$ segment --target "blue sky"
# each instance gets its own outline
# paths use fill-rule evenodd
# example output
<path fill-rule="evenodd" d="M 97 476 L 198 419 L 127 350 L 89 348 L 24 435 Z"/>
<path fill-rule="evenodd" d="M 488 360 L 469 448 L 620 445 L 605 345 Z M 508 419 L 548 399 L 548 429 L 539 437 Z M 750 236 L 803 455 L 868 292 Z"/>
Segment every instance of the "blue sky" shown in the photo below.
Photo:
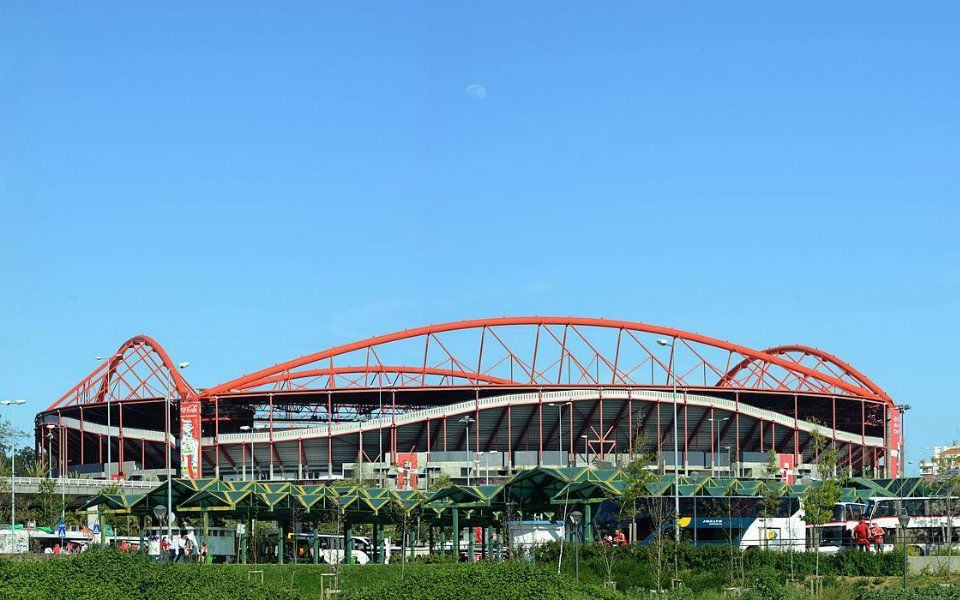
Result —
<path fill-rule="evenodd" d="M 155 336 L 179 360 L 191 360 L 189 379 L 202 387 L 279 360 L 361 337 L 432 322 L 509 314 L 563 314 L 616 317 L 677 326 L 755 346 L 802 342 L 833 351 L 867 373 L 900 401 L 911 403 L 908 455 L 960 436 L 953 414 L 960 269 L 958 168 L 960 164 L 960 8 L 951 2 L 904 5 L 876 3 L 610 3 L 577 8 L 548 3 L 411 4 L 207 3 L 157 8 L 151 4 L 4 2 L 0 12 L 0 397 L 27 397 L 31 411 L 41 409 L 95 366 L 93 359 L 139 331 Z M 485 87 L 484 99 L 464 93 L 471 83 Z"/>

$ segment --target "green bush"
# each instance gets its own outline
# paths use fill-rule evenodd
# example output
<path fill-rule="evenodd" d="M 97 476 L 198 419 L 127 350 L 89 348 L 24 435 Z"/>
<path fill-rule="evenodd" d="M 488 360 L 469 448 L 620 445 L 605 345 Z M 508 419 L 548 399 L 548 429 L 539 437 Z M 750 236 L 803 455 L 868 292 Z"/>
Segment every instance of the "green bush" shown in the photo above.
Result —
<path fill-rule="evenodd" d="M 811 552 L 778 552 L 753 548 L 743 551 L 727 546 L 711 546 L 697 547 L 687 544 L 677 546 L 667 541 L 663 551 L 664 578 L 667 582 L 672 576 L 674 556 L 676 551 L 682 581 L 689 589 L 696 592 L 720 589 L 737 583 L 736 567 L 742 559 L 747 585 L 754 583 L 758 575 L 766 581 L 785 584 L 791 574 L 798 581 L 816 572 L 817 555 Z M 896 553 L 876 555 L 871 553 L 843 552 L 835 555 L 819 555 L 819 572 L 828 584 L 840 576 L 877 577 L 903 575 L 902 558 Z M 653 548 L 636 545 L 613 550 L 613 578 L 621 590 L 644 589 L 655 588 L 653 565 L 655 561 Z M 601 584 L 605 575 L 601 554 L 612 551 L 593 544 L 580 546 L 580 571 L 582 580 Z M 557 565 L 560 544 L 547 544 L 536 549 L 534 555 L 537 563 Z M 564 550 L 563 571 L 569 575 L 573 573 L 573 547 L 568 543 Z"/>
<path fill-rule="evenodd" d="M 191 564 L 162 564 L 140 554 L 120 553 L 112 549 L 95 549 L 78 556 L 19 561 L 0 560 L 0 598 L 21 598 L 31 600 L 73 598 L 96 598 L 102 600 L 194 600 L 198 598 L 244 600 L 263 600 L 268 598 L 282 600 L 300 598 L 296 593 L 248 582 L 246 574 L 241 571 Z"/>
<path fill-rule="evenodd" d="M 621 600 L 624 596 L 614 591 L 586 583 L 579 583 L 554 571 L 519 561 L 510 561 L 505 563 L 483 562 L 468 564 L 438 564 L 408 572 L 403 580 L 393 580 L 345 591 L 341 597 L 345 600 L 383 600 L 387 598 L 399 600 L 489 600 L 493 598 L 508 600 L 586 600 L 590 599 Z"/>
<path fill-rule="evenodd" d="M 859 600 L 960 600 L 960 587 L 956 586 L 929 586 L 916 589 L 912 589 L 905 591 L 900 588 L 883 588 L 863 591 L 858 595 Z"/>

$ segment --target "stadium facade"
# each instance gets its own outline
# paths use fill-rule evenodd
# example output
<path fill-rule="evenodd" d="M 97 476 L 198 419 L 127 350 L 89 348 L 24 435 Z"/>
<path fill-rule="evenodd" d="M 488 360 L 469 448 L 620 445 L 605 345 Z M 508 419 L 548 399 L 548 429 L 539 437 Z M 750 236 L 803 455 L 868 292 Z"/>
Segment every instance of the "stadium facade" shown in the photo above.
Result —
<path fill-rule="evenodd" d="M 156 341 L 142 334 L 134 337 L 35 418 L 36 451 L 50 458 L 54 472 L 143 477 L 165 473 L 169 446 L 171 466 L 180 476 L 324 481 L 362 473 L 365 478 L 396 478 L 398 485 L 414 487 L 440 472 L 463 477 L 501 477 L 529 465 L 618 464 L 643 452 L 665 470 L 749 474 L 773 449 L 788 476 L 808 470 L 816 460 L 815 431 L 840 452 L 841 465 L 852 474 L 893 477 L 900 473 L 901 408 L 869 378 L 834 355 L 803 345 L 784 345 L 758 350 L 692 332 L 635 322 L 577 317 L 502 317 L 432 325 L 374 337 L 281 362 L 206 389 L 193 388 L 178 365 Z"/>

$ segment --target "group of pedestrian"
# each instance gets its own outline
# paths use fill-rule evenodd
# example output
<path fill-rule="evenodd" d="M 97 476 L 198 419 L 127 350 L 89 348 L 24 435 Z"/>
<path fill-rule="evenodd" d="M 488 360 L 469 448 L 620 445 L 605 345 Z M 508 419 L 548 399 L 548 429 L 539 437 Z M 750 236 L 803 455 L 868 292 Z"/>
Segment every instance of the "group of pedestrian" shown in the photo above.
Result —
<path fill-rule="evenodd" d="M 599 542 L 603 545 L 610 547 L 624 547 L 628 546 L 628 541 L 626 536 L 622 530 L 618 528 L 612 535 L 608 533 L 601 538 Z"/>
<path fill-rule="evenodd" d="M 185 537 L 175 536 L 172 540 L 168 541 L 167 537 L 163 536 L 160 541 L 161 556 L 167 556 L 168 562 L 186 562 L 195 561 L 202 564 L 206 561 L 208 550 L 207 545 L 205 541 L 198 543 L 189 537 Z"/>
<path fill-rule="evenodd" d="M 852 533 L 856 544 L 859 550 L 863 552 L 870 552 L 872 547 L 876 553 L 882 553 L 884 544 L 885 530 L 874 522 L 861 518 L 859 522 L 853 529 Z"/>
<path fill-rule="evenodd" d="M 54 556 L 79 554 L 87 550 L 87 544 L 74 544 L 73 542 L 69 542 L 61 546 L 59 543 L 51 547 L 44 548 L 44 554 L 49 555 L 56 555 Z"/>

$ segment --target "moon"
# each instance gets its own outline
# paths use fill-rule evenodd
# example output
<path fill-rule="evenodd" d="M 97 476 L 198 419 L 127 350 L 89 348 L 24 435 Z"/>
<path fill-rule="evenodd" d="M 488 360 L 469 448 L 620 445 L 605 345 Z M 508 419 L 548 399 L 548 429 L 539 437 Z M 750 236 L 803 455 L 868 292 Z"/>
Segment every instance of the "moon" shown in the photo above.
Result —
<path fill-rule="evenodd" d="M 484 86 L 478 83 L 472 83 L 465 88 L 464 93 L 470 99 L 476 101 L 481 101 L 485 99 L 486 95 L 486 90 Z"/>

